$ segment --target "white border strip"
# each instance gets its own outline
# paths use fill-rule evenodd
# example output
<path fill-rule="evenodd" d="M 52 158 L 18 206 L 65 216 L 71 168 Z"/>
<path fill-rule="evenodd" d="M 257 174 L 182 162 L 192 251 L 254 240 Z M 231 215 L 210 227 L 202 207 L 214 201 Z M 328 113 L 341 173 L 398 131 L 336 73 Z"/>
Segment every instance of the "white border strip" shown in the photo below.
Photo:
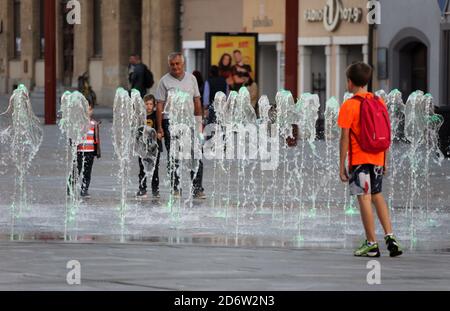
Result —
<path fill-rule="evenodd" d="M 299 37 L 298 40 L 298 45 L 306 46 L 311 45 L 331 45 L 331 37 Z"/>
<path fill-rule="evenodd" d="M 298 45 L 303 46 L 311 46 L 332 45 L 361 45 L 368 44 L 368 36 L 331 36 L 327 37 L 326 36 L 322 37 L 298 37 Z"/>
<path fill-rule="evenodd" d="M 333 44 L 338 45 L 361 45 L 368 44 L 368 36 L 335 36 L 333 37 L 332 38 Z"/>
<path fill-rule="evenodd" d="M 331 45 L 332 39 L 331 41 L 331 37 L 299 37 L 298 40 L 298 45 L 303 46 L 310 46 L 327 45 Z"/>
<path fill-rule="evenodd" d="M 284 35 L 280 33 L 273 33 L 261 34 L 262 33 L 258 34 L 258 41 L 264 43 L 272 43 L 283 42 L 284 40 Z"/>
<path fill-rule="evenodd" d="M 284 35 L 279 33 L 270 33 L 266 34 L 259 34 L 258 37 L 259 42 L 266 43 L 274 43 L 283 42 L 284 40 Z M 183 41 L 182 44 L 183 49 L 204 49 L 206 46 L 205 40 L 186 40 L 188 41 Z"/>
<path fill-rule="evenodd" d="M 204 49 L 206 46 L 205 40 L 193 40 L 189 41 L 183 41 L 182 44 L 182 48 L 185 49 Z"/>
<path fill-rule="evenodd" d="M 368 36 L 332 36 L 328 37 L 298 37 L 298 45 L 303 46 L 333 45 L 361 45 L 368 44 Z M 259 34 L 258 38 L 259 42 L 266 43 L 271 42 L 275 43 L 284 41 L 284 34 L 274 33 L 272 34 Z M 182 41 L 183 49 L 204 49 L 206 46 L 205 40 L 190 40 L 188 41 Z"/>

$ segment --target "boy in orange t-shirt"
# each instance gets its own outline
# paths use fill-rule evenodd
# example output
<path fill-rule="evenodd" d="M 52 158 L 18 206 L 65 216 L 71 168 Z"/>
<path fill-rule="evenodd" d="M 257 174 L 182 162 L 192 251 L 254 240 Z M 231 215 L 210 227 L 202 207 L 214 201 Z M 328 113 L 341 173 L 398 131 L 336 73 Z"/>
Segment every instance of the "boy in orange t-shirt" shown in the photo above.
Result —
<path fill-rule="evenodd" d="M 387 205 L 382 194 L 382 183 L 383 177 L 386 173 L 386 152 L 374 153 L 369 153 L 362 150 L 358 142 L 358 138 L 361 130 L 360 123 L 360 116 L 361 100 L 354 97 L 342 103 L 338 119 L 338 125 L 342 130 L 340 144 L 340 178 L 342 182 L 349 182 L 350 190 L 351 195 L 357 195 L 361 213 L 362 220 L 365 230 L 366 236 L 366 240 L 354 253 L 355 256 L 380 257 L 380 251 L 376 239 L 374 217 L 372 207 L 372 203 L 375 205 L 378 217 L 385 232 L 385 241 L 391 257 L 402 255 L 401 247 L 392 232 L 392 226 Z M 374 98 L 373 94 L 367 91 L 367 86 L 372 76 L 373 71 L 370 65 L 361 62 L 357 62 L 349 66 L 346 71 L 348 91 L 363 98 Z M 349 158 L 349 173 L 347 173 L 346 165 L 347 154 Z M 384 104 L 381 99 L 380 100 L 381 104 Z"/>

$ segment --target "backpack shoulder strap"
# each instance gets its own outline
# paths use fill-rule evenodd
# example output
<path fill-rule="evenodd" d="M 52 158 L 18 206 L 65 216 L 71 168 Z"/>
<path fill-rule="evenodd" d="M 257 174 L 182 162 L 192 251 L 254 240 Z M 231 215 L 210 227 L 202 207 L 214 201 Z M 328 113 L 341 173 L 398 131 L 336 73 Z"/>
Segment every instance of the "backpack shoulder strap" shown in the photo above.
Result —
<path fill-rule="evenodd" d="M 348 157 L 349 167 L 349 171 L 351 174 L 353 169 L 352 164 L 352 135 L 358 143 L 359 143 L 357 135 L 355 134 L 351 128 L 350 127 L 349 138 L 349 148 Z M 361 102 L 362 103 L 365 99 L 365 98 L 359 95 L 355 95 L 351 98 L 354 99 L 355 99 Z"/>
<path fill-rule="evenodd" d="M 349 135 L 349 140 L 348 157 L 348 170 L 350 174 L 353 172 L 352 159 L 352 140 L 351 142 L 352 133 L 353 133 L 351 129 L 350 128 Z"/>
<path fill-rule="evenodd" d="M 359 95 L 355 95 L 350 99 L 355 99 L 361 102 L 363 102 L 366 98 L 363 97 Z"/>
<path fill-rule="evenodd" d="M 364 97 L 359 95 L 355 95 L 351 98 L 354 99 L 361 101 L 361 102 L 367 99 L 367 98 Z M 374 99 L 379 101 L 380 99 L 380 97 L 374 94 L 373 99 Z"/>

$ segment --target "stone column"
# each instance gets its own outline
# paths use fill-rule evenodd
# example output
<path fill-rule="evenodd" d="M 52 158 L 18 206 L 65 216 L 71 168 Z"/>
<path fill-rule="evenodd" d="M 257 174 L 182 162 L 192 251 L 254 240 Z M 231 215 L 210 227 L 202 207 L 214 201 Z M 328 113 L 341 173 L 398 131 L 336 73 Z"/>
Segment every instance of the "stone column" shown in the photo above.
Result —
<path fill-rule="evenodd" d="M 305 46 L 301 46 L 299 50 L 299 54 L 300 60 L 299 59 L 300 69 L 300 82 L 299 93 L 300 95 L 306 92 L 310 92 L 312 91 L 311 86 L 311 57 L 312 53 L 310 48 Z"/>
<path fill-rule="evenodd" d="M 369 48 L 367 44 L 363 44 L 365 45 L 362 45 L 362 48 L 363 60 L 366 64 L 367 63 L 369 62 L 368 51 L 369 53 Z"/>
<path fill-rule="evenodd" d="M 284 88 L 284 71 L 282 70 L 283 64 L 282 66 L 283 47 L 283 43 L 281 42 L 277 42 L 276 46 L 277 54 L 277 89 L 278 91 Z"/>
<path fill-rule="evenodd" d="M 89 60 L 93 53 L 93 0 L 80 0 L 81 8 L 81 24 L 74 24 L 74 63 L 73 82 L 75 82 L 71 84 L 77 85 L 77 81 L 78 77 L 89 70 Z"/>
<path fill-rule="evenodd" d="M 9 61 L 13 55 L 13 13 L 13 0 L 4 0 L 0 2 L 0 21 L 1 25 L 0 42 L 0 94 L 4 94 L 9 93 L 10 87 L 8 82 L 9 78 Z"/>
<path fill-rule="evenodd" d="M 34 0 L 21 0 L 21 42 L 22 48 L 21 55 L 22 77 L 21 81 L 28 89 L 32 89 L 34 87 L 35 71 L 35 62 L 39 55 L 39 2 Z"/>
<path fill-rule="evenodd" d="M 102 7 L 103 55 L 103 85 L 102 96 L 104 104 L 112 106 L 116 89 L 120 87 L 128 88 L 127 77 L 127 59 L 124 55 L 125 47 L 122 47 L 121 43 L 122 39 L 121 23 L 125 22 L 122 17 L 121 0 L 108 0 L 102 2 Z"/>
<path fill-rule="evenodd" d="M 335 52 L 336 61 L 335 59 L 336 65 L 336 79 L 335 77 L 336 85 L 336 95 L 339 102 L 342 101 L 346 86 L 346 82 L 345 73 L 347 61 L 347 49 L 341 45 L 337 45 L 336 48 L 336 54 Z"/>
<path fill-rule="evenodd" d="M 142 62 L 150 67 L 151 61 L 151 48 L 153 43 L 151 39 L 151 16 L 151 12 L 152 6 L 151 4 L 152 0 L 142 0 L 142 50 L 141 54 Z M 149 69 L 152 70 L 152 68 Z"/>
<path fill-rule="evenodd" d="M 157 82 L 167 71 L 167 58 L 168 54 L 174 51 L 177 45 L 177 19 L 180 18 L 177 9 L 176 0 L 151 0 L 151 24 L 150 28 L 151 32 L 151 45 L 150 49 L 151 59 L 150 66 L 155 78 Z"/>
<path fill-rule="evenodd" d="M 127 88 L 128 86 L 128 77 L 127 70 L 129 49 L 124 38 L 128 35 L 124 29 L 123 25 L 129 21 L 128 11 L 129 2 L 122 0 L 108 0 L 103 2 L 102 8 L 103 32 L 103 89 L 102 93 L 103 103 L 108 105 L 112 105 L 116 89 L 121 86 Z M 161 76 L 167 72 L 167 55 L 175 49 L 177 32 L 176 27 L 179 16 L 176 10 L 176 0 L 142 0 L 142 56 L 143 62 L 147 64 L 154 75 L 156 84 Z"/>
<path fill-rule="evenodd" d="M 326 100 L 327 100 L 331 97 L 332 91 L 332 46 L 328 45 L 325 47 L 326 63 Z"/>
<path fill-rule="evenodd" d="M 176 0 L 142 0 L 142 59 L 143 63 L 147 64 L 154 75 L 156 87 L 158 81 L 167 71 L 167 57 L 169 53 L 174 51 L 176 47 L 177 35 L 177 21 L 180 17 L 177 11 Z"/>
<path fill-rule="evenodd" d="M 61 12 L 62 9 L 60 1 L 55 0 L 56 2 L 55 8 L 56 20 L 56 32 L 57 30 L 56 37 L 56 77 L 59 82 L 57 86 L 61 87 L 61 82 L 63 74 L 63 39 L 62 34 L 63 22 L 67 21 Z"/>

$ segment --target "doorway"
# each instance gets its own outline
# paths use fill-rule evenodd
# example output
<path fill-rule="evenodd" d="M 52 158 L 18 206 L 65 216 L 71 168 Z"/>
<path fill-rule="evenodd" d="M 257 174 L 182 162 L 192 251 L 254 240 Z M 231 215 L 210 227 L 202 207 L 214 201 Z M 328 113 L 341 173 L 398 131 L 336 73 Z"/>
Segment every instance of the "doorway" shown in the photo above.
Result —
<path fill-rule="evenodd" d="M 399 50 L 399 86 L 405 101 L 411 93 L 417 90 L 421 90 L 425 93 L 428 92 L 428 80 L 427 76 L 428 70 L 428 50 L 425 44 L 419 41 L 414 41 L 406 44 Z"/>
<path fill-rule="evenodd" d="M 276 44 L 261 44 L 259 47 L 258 78 L 259 76 L 259 95 L 265 95 L 269 98 L 270 102 L 274 102 L 278 89 L 278 83 L 277 79 L 278 75 L 278 70 L 277 65 L 278 61 L 277 58 L 278 56 L 276 48 Z"/>

